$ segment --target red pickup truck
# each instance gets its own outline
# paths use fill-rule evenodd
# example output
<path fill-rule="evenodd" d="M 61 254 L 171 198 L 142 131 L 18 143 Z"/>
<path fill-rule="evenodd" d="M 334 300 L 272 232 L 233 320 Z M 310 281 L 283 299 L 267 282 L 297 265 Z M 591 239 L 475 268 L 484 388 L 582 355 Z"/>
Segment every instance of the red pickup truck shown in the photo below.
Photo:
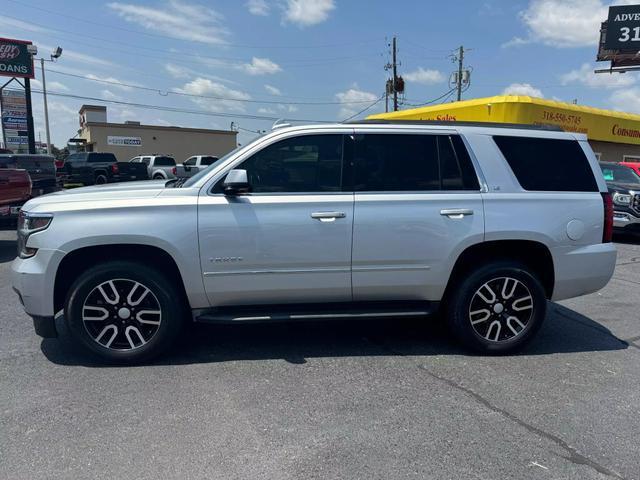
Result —
<path fill-rule="evenodd" d="M 0 219 L 7 219 L 16 217 L 20 208 L 25 202 L 31 198 L 32 184 L 31 179 L 27 171 L 23 169 L 4 168 L 0 168 Z"/>
<path fill-rule="evenodd" d="M 640 162 L 638 161 L 622 161 L 624 162 L 619 162 L 620 164 L 630 168 L 634 170 L 639 176 L 640 174 Z"/>

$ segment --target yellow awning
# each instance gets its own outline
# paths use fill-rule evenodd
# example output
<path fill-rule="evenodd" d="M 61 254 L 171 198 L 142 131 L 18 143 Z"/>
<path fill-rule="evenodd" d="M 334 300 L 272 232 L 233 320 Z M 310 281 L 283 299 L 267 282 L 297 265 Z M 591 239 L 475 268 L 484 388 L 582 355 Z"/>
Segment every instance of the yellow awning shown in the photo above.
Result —
<path fill-rule="evenodd" d="M 640 145 L 640 115 L 625 113 L 526 96 L 495 96 L 489 97 L 372 115 L 368 119 L 428 120 L 445 121 L 467 121 L 509 123 L 536 125 L 556 125 L 564 130 L 586 134 L 589 139 L 611 142 Z"/>

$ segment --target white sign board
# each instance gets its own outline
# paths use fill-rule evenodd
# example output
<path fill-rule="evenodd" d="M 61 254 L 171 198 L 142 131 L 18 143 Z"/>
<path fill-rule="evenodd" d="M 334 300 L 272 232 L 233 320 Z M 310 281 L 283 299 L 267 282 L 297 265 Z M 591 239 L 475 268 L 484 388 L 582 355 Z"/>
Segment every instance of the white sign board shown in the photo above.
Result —
<path fill-rule="evenodd" d="M 107 144 L 115 146 L 141 146 L 142 142 L 140 137 L 113 136 L 107 136 Z"/>

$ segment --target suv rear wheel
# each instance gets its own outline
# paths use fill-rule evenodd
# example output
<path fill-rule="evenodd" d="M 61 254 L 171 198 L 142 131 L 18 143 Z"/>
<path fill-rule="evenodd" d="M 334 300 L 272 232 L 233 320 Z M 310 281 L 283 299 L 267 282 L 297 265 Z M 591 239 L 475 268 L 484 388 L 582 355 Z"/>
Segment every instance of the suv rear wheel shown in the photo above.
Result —
<path fill-rule="evenodd" d="M 479 268 L 468 275 L 454 287 L 454 291 L 447 302 L 447 315 L 449 324 L 454 334 L 466 347 L 479 352 L 490 353 L 509 353 L 520 349 L 532 339 L 543 323 L 546 313 L 547 303 L 543 287 L 537 278 L 523 265 L 513 262 L 495 262 Z"/>
<path fill-rule="evenodd" d="M 182 302 L 176 300 L 182 297 L 162 273 L 137 262 L 123 261 L 111 261 L 93 267 L 83 273 L 73 284 L 67 296 L 64 309 L 66 322 L 73 336 L 83 348 L 109 363 L 137 363 L 149 360 L 165 351 L 179 333 L 182 324 L 184 309 Z"/>

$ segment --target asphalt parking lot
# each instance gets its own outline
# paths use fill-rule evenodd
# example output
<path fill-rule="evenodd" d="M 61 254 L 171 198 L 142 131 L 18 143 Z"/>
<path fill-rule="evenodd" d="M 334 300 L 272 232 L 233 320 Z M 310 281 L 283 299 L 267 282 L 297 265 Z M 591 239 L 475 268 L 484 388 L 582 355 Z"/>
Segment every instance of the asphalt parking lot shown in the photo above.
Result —
<path fill-rule="evenodd" d="M 640 478 L 640 238 L 618 238 L 619 256 L 615 276 L 607 288 L 596 294 L 553 305 L 540 335 L 522 355 L 502 357 L 471 356 L 454 345 L 438 323 L 400 320 L 268 325 L 196 326 L 187 333 L 170 355 L 154 365 L 131 368 L 104 367 L 90 363 L 70 346 L 62 323 L 60 339 L 42 340 L 34 334 L 30 319 L 23 312 L 9 285 L 10 263 L 15 254 L 15 233 L 0 231 L 0 479 L 73 478 L 295 479 L 306 478 L 561 479 Z"/>

